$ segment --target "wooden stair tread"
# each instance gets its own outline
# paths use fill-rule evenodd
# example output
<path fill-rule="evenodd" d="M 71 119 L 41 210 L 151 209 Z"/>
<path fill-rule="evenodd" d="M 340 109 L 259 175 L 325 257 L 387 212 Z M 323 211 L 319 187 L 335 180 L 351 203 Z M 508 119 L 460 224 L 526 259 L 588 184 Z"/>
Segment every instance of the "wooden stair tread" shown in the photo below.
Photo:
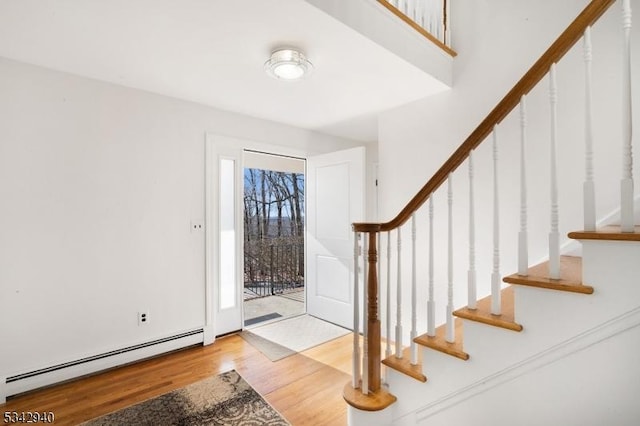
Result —
<path fill-rule="evenodd" d="M 446 341 L 445 337 L 446 331 L 446 323 L 436 328 L 435 336 L 432 337 L 425 334 L 419 336 L 414 339 L 415 342 L 421 345 L 447 354 L 464 360 L 469 360 L 469 355 L 463 351 L 463 322 L 460 318 L 455 318 L 455 342 L 451 343 Z"/>
<path fill-rule="evenodd" d="M 352 383 L 348 382 L 345 386 L 343 392 L 343 398 L 348 404 L 355 408 L 366 411 L 379 411 L 384 409 L 396 402 L 397 398 L 382 387 L 374 392 L 370 392 L 366 395 L 362 394 L 359 388 L 353 388 Z"/>
<path fill-rule="evenodd" d="M 402 351 L 402 358 L 398 358 L 393 354 L 382 360 L 382 364 L 388 367 L 398 371 L 421 382 L 427 382 L 427 377 L 422 372 L 421 355 L 419 350 L 418 353 L 418 364 L 415 365 L 411 364 L 411 351 L 409 346 Z"/>
<path fill-rule="evenodd" d="M 527 277 L 515 274 L 503 278 L 504 282 L 511 284 L 523 285 L 562 291 L 566 291 L 587 294 L 593 294 L 593 287 L 582 284 L 582 258 L 573 256 L 561 256 L 560 265 L 561 279 L 557 280 L 548 278 L 548 262 L 544 262 L 538 265 L 529 268 Z"/>
<path fill-rule="evenodd" d="M 595 231 L 575 231 L 568 234 L 569 238 L 580 240 L 603 240 L 626 241 L 640 241 L 640 226 L 636 225 L 634 233 L 622 233 L 620 226 L 614 225 L 613 225 L 600 228 Z"/>
<path fill-rule="evenodd" d="M 509 286 L 501 290 L 501 315 L 493 315 L 491 312 L 491 295 L 477 301 L 477 309 L 471 309 L 467 307 L 454 311 L 453 315 L 461 318 L 499 327 L 515 331 L 520 331 L 524 328 L 515 321 L 514 306 L 514 295 L 513 288 Z"/>

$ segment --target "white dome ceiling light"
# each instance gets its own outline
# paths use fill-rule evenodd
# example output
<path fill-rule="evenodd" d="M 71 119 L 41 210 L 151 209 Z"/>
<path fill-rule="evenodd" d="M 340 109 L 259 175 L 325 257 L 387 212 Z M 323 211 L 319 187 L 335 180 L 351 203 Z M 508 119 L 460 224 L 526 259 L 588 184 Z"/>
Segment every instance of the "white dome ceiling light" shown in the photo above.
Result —
<path fill-rule="evenodd" d="M 303 53 L 297 50 L 288 48 L 276 49 L 272 54 L 270 58 L 264 65 L 267 73 L 274 78 L 289 81 L 293 81 L 301 79 L 312 71 L 313 66 L 309 60 L 307 60 Z"/>

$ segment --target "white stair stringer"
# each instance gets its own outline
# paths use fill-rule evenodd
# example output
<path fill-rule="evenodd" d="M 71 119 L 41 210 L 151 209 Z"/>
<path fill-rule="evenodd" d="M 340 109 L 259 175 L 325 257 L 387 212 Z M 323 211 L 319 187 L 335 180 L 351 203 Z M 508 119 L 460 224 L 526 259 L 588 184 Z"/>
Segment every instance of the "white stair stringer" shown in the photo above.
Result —
<path fill-rule="evenodd" d="M 476 424 L 536 426 L 543 424 L 564 425 L 635 425 L 640 414 L 640 409 L 634 396 L 640 392 L 639 374 L 628 374 L 628 369 L 636 364 L 637 354 L 640 349 L 640 307 L 506 368 L 424 407 L 413 413 L 411 423 L 394 422 L 394 424 L 412 424 L 430 426 L 460 424 L 471 416 Z"/>
<path fill-rule="evenodd" d="M 600 398 L 603 388 L 598 386 L 582 386 L 583 377 L 574 377 L 579 371 L 586 376 L 595 377 L 613 366 L 626 372 L 622 375 L 608 374 L 606 382 L 610 392 L 637 394 L 640 384 L 640 367 L 629 359 L 635 359 L 640 348 L 640 339 L 635 337 L 640 331 L 640 243 L 634 242 L 583 241 L 583 282 L 594 287 L 594 294 L 588 295 L 521 286 L 516 286 L 515 303 L 516 320 L 525 328 L 519 333 L 469 321 L 464 322 L 464 348 L 471 356 L 467 362 L 429 349 L 423 349 L 423 369 L 429 381 L 420 383 L 395 371 L 389 371 L 389 389 L 398 399 L 392 408 L 393 425 L 400 426 L 419 424 L 423 421 L 427 424 L 454 424 L 460 413 L 455 409 L 458 404 L 472 405 L 477 397 L 480 402 L 485 392 L 504 392 L 507 381 L 512 388 L 507 394 L 516 401 L 530 393 L 534 395 L 550 393 L 576 382 L 582 398 L 584 422 L 575 424 L 593 424 L 588 421 L 591 406 L 594 410 L 599 402 L 588 398 Z M 551 382 L 540 381 L 540 385 L 551 388 L 540 389 L 535 386 L 537 370 L 553 373 Z M 508 402 L 498 399 L 493 401 L 495 413 L 504 409 Z M 634 406 L 619 414 L 621 420 L 631 410 L 640 417 L 640 407 Z M 587 359 L 597 355 L 601 361 L 588 364 L 588 368 L 583 368 Z M 513 424 L 514 418 L 508 418 L 491 424 Z M 365 424 L 358 421 L 357 413 L 353 413 L 351 425 Z M 613 413 L 625 403 L 621 401 L 608 409 Z M 519 392 L 518 382 L 527 383 Z M 564 361 L 570 368 L 566 366 L 555 372 Z M 469 421 L 474 419 L 473 413 L 467 413 Z M 635 355 L 620 358 L 620 353 Z M 565 398 L 575 400 L 570 393 Z M 545 413 L 546 419 L 554 413 Z M 517 424 L 526 424 L 519 419 Z M 558 419 L 563 418 L 559 411 Z"/>

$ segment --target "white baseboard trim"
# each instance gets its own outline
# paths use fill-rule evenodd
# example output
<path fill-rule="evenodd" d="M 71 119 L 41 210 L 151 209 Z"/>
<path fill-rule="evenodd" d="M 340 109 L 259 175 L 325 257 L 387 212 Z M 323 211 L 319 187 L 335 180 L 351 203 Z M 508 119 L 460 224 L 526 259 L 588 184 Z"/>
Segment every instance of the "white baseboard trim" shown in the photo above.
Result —
<path fill-rule="evenodd" d="M 6 403 L 6 399 L 8 395 L 6 389 L 6 378 L 4 377 L 0 377 L 0 405 Z"/>
<path fill-rule="evenodd" d="M 416 411 L 416 421 L 420 422 L 440 412 L 507 382 L 514 380 L 519 377 L 562 359 L 572 354 L 579 352 L 628 330 L 640 326 L 640 306 L 630 311 L 571 338 L 548 349 L 540 352 L 526 359 L 456 391 L 422 407 Z"/>
<path fill-rule="evenodd" d="M 77 378 L 151 357 L 197 344 L 203 343 L 203 329 L 199 329 L 188 332 L 105 353 L 33 371 L 2 378 L 0 382 L 0 403 L 5 402 L 7 397 L 65 381 Z"/>

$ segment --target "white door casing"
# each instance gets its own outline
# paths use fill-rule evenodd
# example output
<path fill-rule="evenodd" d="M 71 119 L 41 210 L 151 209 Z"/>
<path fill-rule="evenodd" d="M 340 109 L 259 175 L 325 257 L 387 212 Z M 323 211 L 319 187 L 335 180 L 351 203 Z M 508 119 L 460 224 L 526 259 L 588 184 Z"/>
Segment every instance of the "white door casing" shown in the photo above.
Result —
<path fill-rule="evenodd" d="M 206 280 L 206 299 L 207 324 L 212 324 L 213 335 L 219 335 L 242 329 L 243 289 L 243 240 L 242 193 L 243 175 L 242 148 L 218 141 L 214 137 L 207 135 L 206 146 L 207 167 L 206 198 Z"/>
<path fill-rule="evenodd" d="M 365 148 L 359 147 L 307 158 L 307 312 L 311 315 L 348 328 L 353 328 L 353 242 L 354 234 L 351 228 L 352 222 L 359 222 L 364 219 L 365 193 Z"/>

